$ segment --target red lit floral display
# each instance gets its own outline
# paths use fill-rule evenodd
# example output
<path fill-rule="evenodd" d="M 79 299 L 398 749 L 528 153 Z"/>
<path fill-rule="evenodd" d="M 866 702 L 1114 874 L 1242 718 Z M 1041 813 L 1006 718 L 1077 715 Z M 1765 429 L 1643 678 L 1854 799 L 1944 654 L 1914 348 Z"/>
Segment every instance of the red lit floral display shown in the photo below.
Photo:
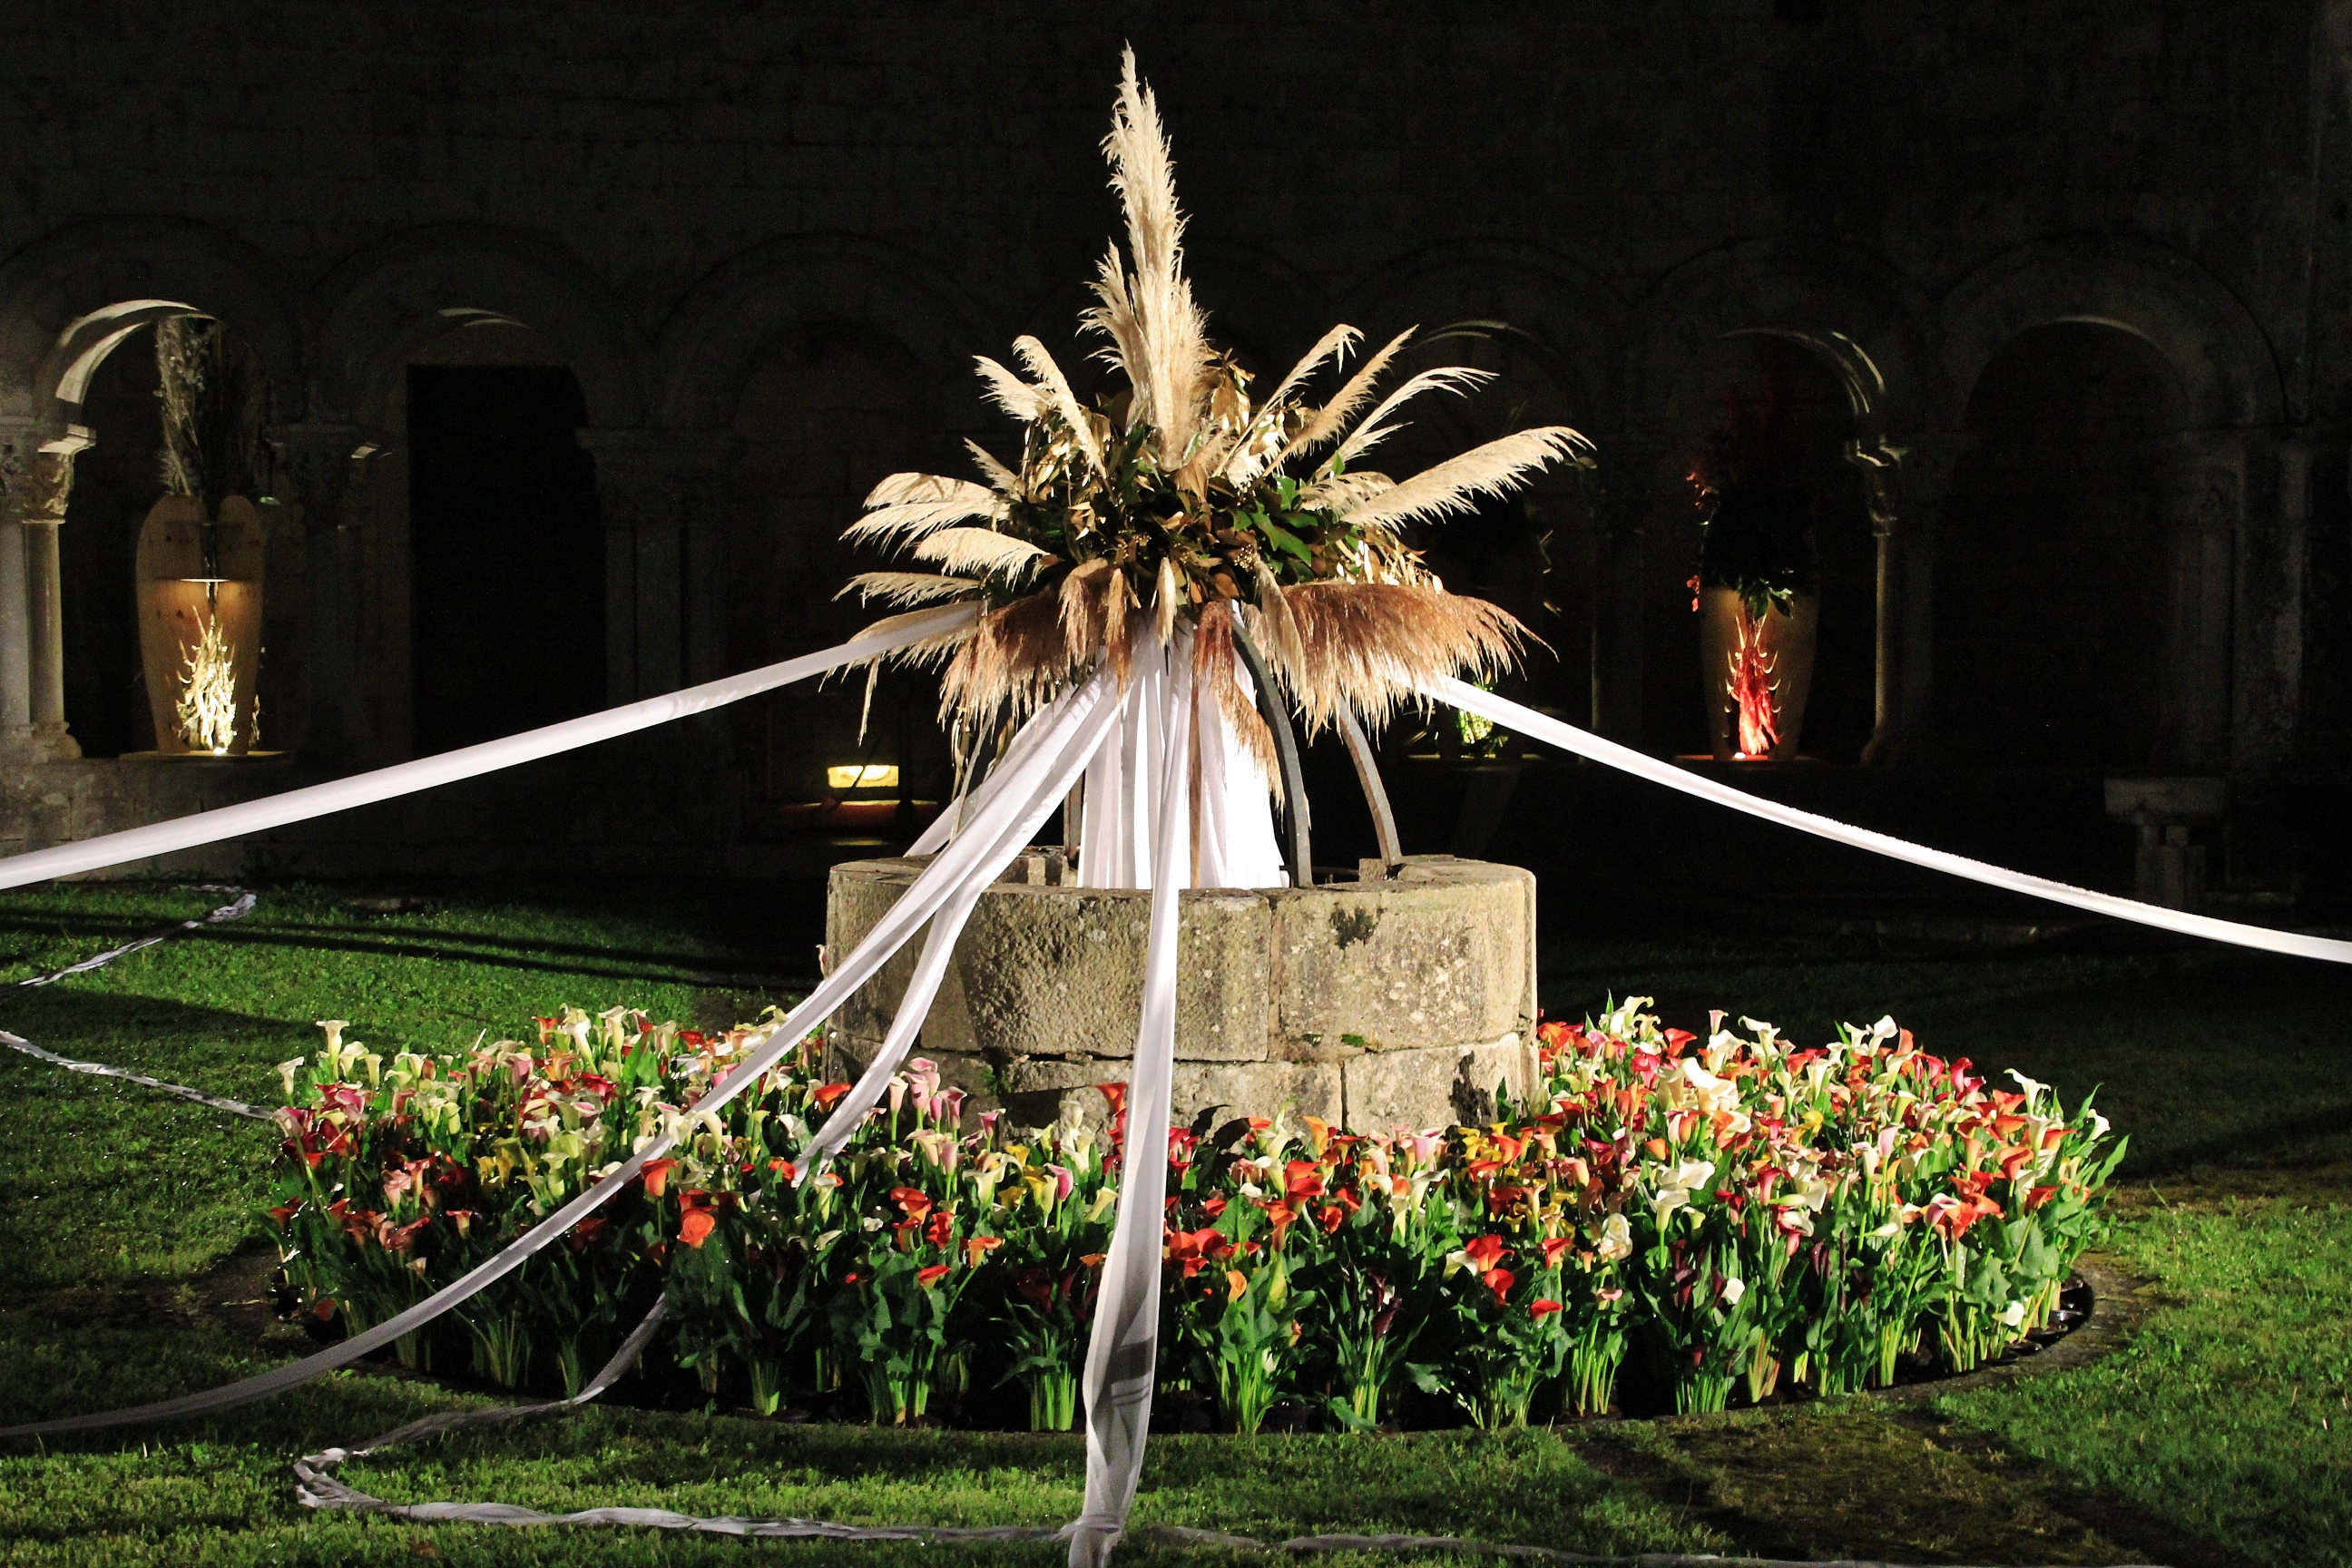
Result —
<path fill-rule="evenodd" d="M 1664 1026 L 1634 998 L 1589 1024 L 1540 1026 L 1541 1092 L 1483 1126 L 1351 1133 L 1311 1117 L 1200 1121 L 1171 1136 L 1160 1382 L 1173 1408 L 1211 1409 L 1227 1429 L 1256 1431 L 1280 1403 L 1318 1424 L 1360 1429 L 1446 1407 L 1486 1427 L 1607 1410 L 1635 1378 L 1679 1410 L 1885 1385 L 1911 1370 L 1969 1371 L 2050 1323 L 2075 1259 L 2099 1236 L 2101 1194 L 2125 1145 L 2097 1113 L 2021 1076 L 2011 1090 L 1925 1051 L 1889 1020 L 1801 1049 L 1754 1020 L 1700 1037 Z M 362 1329 L 453 1279 L 666 1128 L 682 1133 L 674 1157 L 649 1163 L 631 1192 L 460 1310 L 466 1339 L 411 1336 L 403 1359 L 425 1366 L 468 1350 L 474 1373 L 504 1387 L 536 1381 L 574 1388 L 656 1300 L 667 1298 L 670 1352 L 716 1394 L 725 1379 L 763 1414 L 819 1397 L 882 1423 L 913 1423 L 1000 1387 L 1024 1391 L 1032 1426 L 1072 1426 L 1097 1272 L 1108 1248 L 1125 1142 L 1123 1086 L 1104 1086 L 1108 1121 L 1017 1130 L 913 1061 L 830 1168 L 798 1186 L 790 1155 L 839 1100 L 815 1039 L 718 1113 L 694 1108 L 730 1071 L 750 1031 L 702 1035 L 619 1010 L 539 1020 L 538 1037 L 443 1057 L 379 1057 L 331 1026 L 318 1055 L 287 1064 L 276 1220 L 289 1281 L 317 1321 Z"/>

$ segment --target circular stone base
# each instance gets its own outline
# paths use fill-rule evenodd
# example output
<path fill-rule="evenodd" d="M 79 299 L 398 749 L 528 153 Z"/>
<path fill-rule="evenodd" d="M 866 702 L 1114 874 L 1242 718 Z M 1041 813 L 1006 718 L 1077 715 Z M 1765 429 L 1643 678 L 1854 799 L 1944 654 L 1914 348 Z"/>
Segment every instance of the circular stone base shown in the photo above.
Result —
<path fill-rule="evenodd" d="M 1416 1130 L 1491 1118 L 1496 1087 L 1523 1097 L 1535 1080 L 1535 878 L 1521 868 L 1434 856 L 1410 858 L 1392 879 L 1368 862 L 1365 880 L 1297 889 L 1197 889 L 1181 894 L 1174 1109 L 1181 1121 L 1213 1105 L 1229 1114 L 1269 1117 L 1284 1107 L 1360 1131 Z M 1150 893 L 1061 885 L 1059 852 L 1026 855 L 978 902 L 917 1047 L 983 1109 L 1002 1107 L 1018 1125 L 1043 1125 L 1068 1107 L 1098 1121 L 1106 1102 L 1092 1086 L 1128 1079 L 1138 1026 Z M 843 863 L 831 870 L 827 914 L 828 950 L 845 953 L 911 884 L 925 860 L 895 858 Z M 920 947 L 909 944 L 838 1014 L 830 1046 L 835 1076 L 855 1076 L 879 1048 Z"/>

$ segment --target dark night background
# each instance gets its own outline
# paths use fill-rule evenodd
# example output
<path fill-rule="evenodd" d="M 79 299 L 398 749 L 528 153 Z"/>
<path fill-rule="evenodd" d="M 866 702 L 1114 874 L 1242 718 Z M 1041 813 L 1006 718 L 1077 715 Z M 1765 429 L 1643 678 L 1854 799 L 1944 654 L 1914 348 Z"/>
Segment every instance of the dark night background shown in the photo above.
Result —
<path fill-rule="evenodd" d="M 1389 465 L 1402 472 L 1520 425 L 1570 422 L 1599 443 L 1597 470 L 1559 476 L 1425 541 L 1450 586 L 1502 601 L 1544 639 L 1515 694 L 1663 754 L 1703 750 L 1689 464 L 1726 388 L 1780 379 L 1821 557 L 1821 648 L 1801 761 L 1731 776 L 1829 813 L 2103 887 L 2134 885 L 2133 832 L 2103 806 L 2110 777 L 2225 780 L 2227 814 L 2188 823 L 2215 906 L 2323 914 L 2351 888 L 2335 824 L 2352 736 L 2345 675 L 2352 10 L 2340 3 L 1992 5 L 1977 0 L 1701 0 L 1657 5 L 926 6 L 93 2 L 64 29 L 17 7 L 0 27 L 0 435 L 19 453 L 82 432 L 62 558 L 64 717 L 84 758 L 6 769 L 0 838 L 26 847 L 488 736 L 823 647 L 861 623 L 831 595 L 854 562 L 835 536 L 876 479 L 905 467 L 964 471 L 963 437 L 1006 447 L 969 369 L 1032 330 L 1073 365 L 1083 286 L 1117 217 L 1098 152 L 1124 40 L 1160 94 L 1174 142 L 1195 281 L 1219 338 L 1275 376 L 1332 321 L 1426 334 L 1415 363 L 1471 362 L 1500 376 L 1475 403 L 1425 410 Z M 916 796 L 936 797 L 948 764 L 925 681 L 890 678 L 861 746 L 856 682 L 793 690 L 658 736 L 278 837 L 255 851 L 270 868 L 310 875 L 502 870 L 803 877 L 908 831 L 906 813 L 813 814 L 829 763 L 899 762 Z M 115 758 L 152 746 L 131 619 L 131 543 L 156 489 L 152 320 L 213 314 L 254 345 L 270 378 L 280 464 L 270 535 L 263 745 L 288 754 L 193 784 Z M 1403 723 L 1384 742 L 1410 849 L 1485 854 L 1633 897 L 1927 897 L 1928 883 L 1540 755 L 1465 760 Z M 1313 760 L 1323 859 L 1348 866 L 1370 837 L 1346 763 L 1327 742 Z"/>

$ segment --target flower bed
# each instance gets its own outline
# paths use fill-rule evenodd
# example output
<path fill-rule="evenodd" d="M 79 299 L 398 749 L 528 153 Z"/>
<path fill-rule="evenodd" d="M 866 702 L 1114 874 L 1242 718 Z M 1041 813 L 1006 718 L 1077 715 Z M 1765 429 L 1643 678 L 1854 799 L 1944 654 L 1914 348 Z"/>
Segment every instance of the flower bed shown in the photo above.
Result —
<path fill-rule="evenodd" d="M 1281 1402 L 1347 1429 L 1394 1420 L 1401 1397 L 1449 1405 L 1486 1427 L 1608 1409 L 1631 1376 L 1687 1412 L 1792 1393 L 1842 1394 L 1894 1382 L 1906 1357 L 1964 1373 L 2048 1323 L 2074 1261 L 2098 1235 L 2103 1189 L 2125 1146 L 2086 1101 L 2069 1113 L 2049 1088 L 2018 1077 L 2014 1093 L 1923 1051 L 1889 1020 L 1801 1050 L 1751 1019 L 1705 1038 L 1664 1027 L 1634 999 L 1586 1026 L 1542 1025 L 1543 1092 L 1484 1126 L 1360 1136 L 1307 1119 L 1201 1121 L 1171 1132 L 1160 1386 L 1249 1433 Z M 1071 1426 L 1098 1268 L 1108 1247 L 1123 1147 L 1123 1089 L 1106 1085 L 1109 1125 L 1013 1129 L 994 1111 L 966 1120 L 962 1094 L 914 1060 L 834 1164 L 801 1182 L 792 1156 L 848 1087 L 822 1082 L 816 1040 L 716 1114 L 693 1106 L 749 1047 L 750 1029 L 706 1036 L 618 1010 L 539 1020 L 538 1040 L 384 1060 L 329 1025 L 319 1054 L 288 1063 L 276 1206 L 286 1277 L 304 1312 L 356 1332 L 455 1279 L 665 1129 L 679 1144 L 593 1219 L 454 1313 L 461 1331 L 422 1331 L 399 1345 L 407 1365 L 454 1371 L 460 1351 L 490 1384 L 578 1386 L 657 1298 L 667 1296 L 669 1352 L 710 1391 L 743 1388 L 761 1414 L 820 1396 L 887 1424 L 927 1419 L 933 1398 L 1020 1387 L 1034 1428 Z"/>

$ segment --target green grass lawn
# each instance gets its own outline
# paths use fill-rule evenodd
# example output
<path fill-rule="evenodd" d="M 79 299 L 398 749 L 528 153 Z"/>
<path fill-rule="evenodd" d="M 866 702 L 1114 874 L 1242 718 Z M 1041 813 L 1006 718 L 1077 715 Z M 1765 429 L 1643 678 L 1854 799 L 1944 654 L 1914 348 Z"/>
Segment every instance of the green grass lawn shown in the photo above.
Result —
<path fill-rule="evenodd" d="M 2317 964 L 2155 944 L 2078 950 L 1868 952 L 1852 941 L 1611 931 L 1563 936 L 1545 956 L 1548 1006 L 1581 1014 L 1608 992 L 1656 994 L 1674 1022 L 1721 1005 L 1814 1036 L 1835 1016 L 1893 1013 L 1937 1049 L 2086 1090 L 2135 1138 L 2109 1262 L 2148 1281 L 2143 1326 L 2118 1352 L 2090 1365 L 1906 1405 L 1874 1399 L 1511 1436 L 1155 1439 L 1137 1520 L 1274 1536 L 1324 1531 L 1448 1533 L 1620 1554 L 1671 1550 L 1937 1563 L 2352 1563 L 2352 1045 L 2341 1025 L 2352 974 Z M 790 994 L 805 969 L 804 918 L 768 920 L 754 890 L 595 888 L 434 893 L 425 910 L 355 908 L 350 889 L 269 889 L 255 916 L 44 990 L 7 994 L 0 1026 L 51 1047 L 266 1104 L 279 1060 L 311 1048 L 313 1018 L 343 1016 L 370 1045 L 447 1048 L 571 1002 L 719 1023 Z M 16 1420 L 187 1392 L 255 1370 L 303 1346 L 257 1303 L 268 1263 L 257 1203 L 274 1141 L 265 1127 L 0 1051 L 0 1415 Z M 0 1563 L 738 1562 L 746 1551 L 876 1565 L 914 1557 L 1048 1564 L 1056 1547 L 760 1543 L 633 1531 L 542 1532 L 310 1514 L 292 1500 L 289 1459 L 475 1398 L 372 1368 L 207 1422 L 0 1453 Z M 1076 1511 L 1083 1453 L 1074 1438 L 777 1425 L 731 1415 L 609 1409 L 481 1430 L 345 1468 L 352 1485 L 397 1500 L 503 1500 L 554 1510 L 617 1504 L 884 1523 L 1057 1523 Z M 213 901 L 164 888 L 83 886 L 0 895 L 0 981 L 37 972 Z M 1227 1556 L 1139 1540 L 1121 1561 Z"/>

